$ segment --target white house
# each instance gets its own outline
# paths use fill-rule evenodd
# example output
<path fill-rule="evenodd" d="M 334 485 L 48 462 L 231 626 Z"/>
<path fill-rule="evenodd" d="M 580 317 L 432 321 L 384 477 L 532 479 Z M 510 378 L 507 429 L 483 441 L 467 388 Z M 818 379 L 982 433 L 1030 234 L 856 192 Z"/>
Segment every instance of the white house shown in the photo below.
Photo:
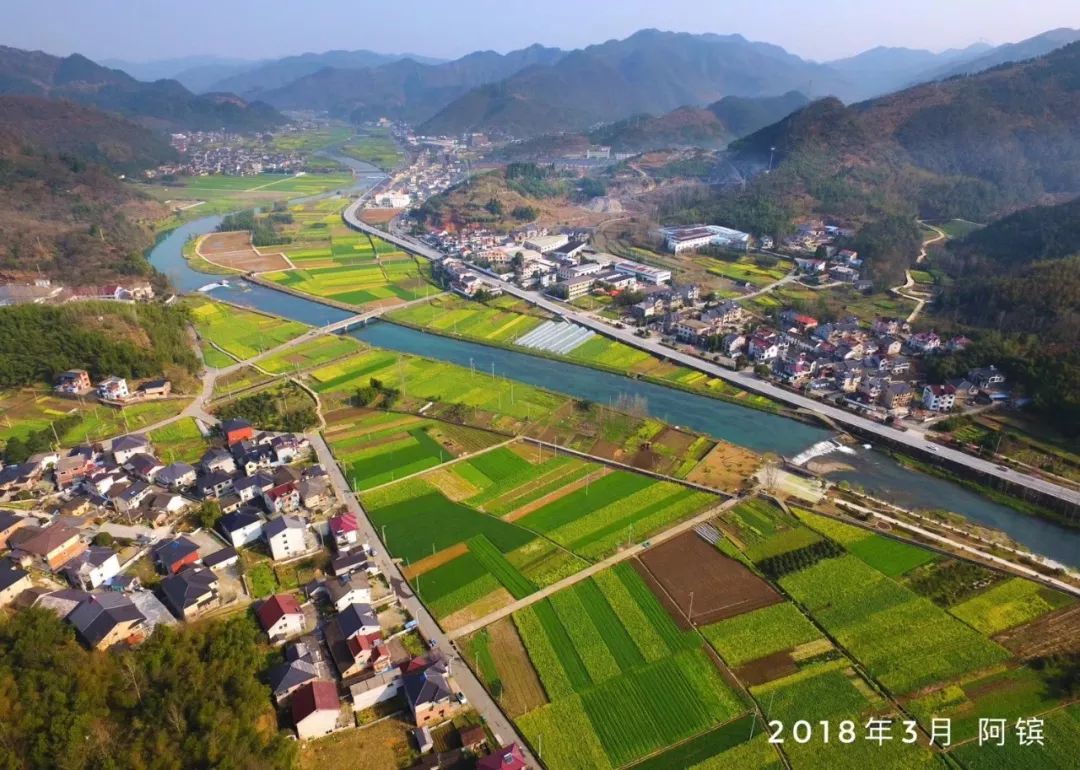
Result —
<path fill-rule="evenodd" d="M 923 404 L 925 408 L 931 411 L 944 412 L 951 410 L 955 405 L 955 390 L 952 386 L 942 385 L 925 385 L 923 392 Z"/>
<path fill-rule="evenodd" d="M 304 614 L 296 599 L 290 594 L 278 594 L 270 597 L 261 604 L 256 612 L 260 624 L 272 643 L 277 643 L 302 634 L 305 629 L 305 621 Z"/>
<path fill-rule="evenodd" d="M 108 400 L 121 400 L 126 399 L 129 395 L 128 385 L 125 379 L 113 376 L 110 376 L 100 382 L 97 389 L 97 393 L 100 398 Z"/>
<path fill-rule="evenodd" d="M 307 549 L 305 534 L 307 525 L 297 517 L 283 515 L 267 522 L 264 531 L 272 556 L 275 561 L 285 560 L 305 553 Z"/>
<path fill-rule="evenodd" d="M 291 697 L 291 713 L 300 740 L 308 740 L 332 734 L 337 728 L 341 707 L 335 683 L 331 681 L 318 680 L 308 683 L 296 690 Z"/>
<path fill-rule="evenodd" d="M 63 570 L 64 574 L 75 587 L 88 591 L 97 588 L 106 583 L 121 572 L 117 553 L 111 549 L 106 547 L 92 546 L 64 565 Z"/>
<path fill-rule="evenodd" d="M 355 572 L 345 576 L 329 579 L 324 584 L 330 599 L 338 612 L 342 612 L 354 604 L 369 604 L 371 600 L 370 582 L 365 574 L 361 572 Z"/>
<path fill-rule="evenodd" d="M 359 711 L 370 708 L 379 703 L 390 699 L 397 695 L 402 685 L 402 677 L 399 669 L 395 668 L 378 674 L 355 684 L 349 688 L 354 710 Z"/>
<path fill-rule="evenodd" d="M 222 516 L 218 521 L 217 528 L 233 547 L 237 548 L 258 540 L 263 535 L 264 522 L 261 516 L 253 510 L 249 508 L 239 510 Z"/>

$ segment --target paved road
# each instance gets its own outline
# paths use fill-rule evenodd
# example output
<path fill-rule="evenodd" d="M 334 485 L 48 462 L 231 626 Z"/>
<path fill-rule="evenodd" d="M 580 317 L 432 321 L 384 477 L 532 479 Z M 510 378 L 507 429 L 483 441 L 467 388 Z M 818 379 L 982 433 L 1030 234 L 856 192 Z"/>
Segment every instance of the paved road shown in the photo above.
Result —
<path fill-rule="evenodd" d="M 349 488 L 345 476 L 320 433 L 306 433 L 339 498 L 356 517 L 361 529 L 362 541 L 375 546 L 375 562 L 399 597 L 401 603 L 417 621 L 420 632 L 427 640 L 434 640 L 439 648 L 455 661 L 452 670 L 455 681 L 470 703 L 486 720 L 491 729 L 503 743 L 517 742 L 533 768 L 540 764 L 532 757 L 516 730 L 465 663 L 456 652 L 451 638 L 441 630 L 426 608 L 413 592 L 403 577 L 397 563 L 392 560 L 357 498 Z"/>
<path fill-rule="evenodd" d="M 637 543 L 564 579 L 531 594 L 464 626 L 458 628 L 449 633 L 449 638 L 456 639 L 461 638 L 513 613 L 542 600 L 565 588 L 580 582 L 614 565 L 638 555 L 646 549 L 644 545 Z M 651 547 L 684 533 L 724 512 L 744 499 L 740 497 L 730 499 L 695 516 L 652 536 L 648 541 Z"/>
<path fill-rule="evenodd" d="M 925 457 L 946 460 L 994 478 L 1000 479 L 1064 501 L 1075 506 L 1080 506 L 1080 492 L 1037 477 L 999 468 L 996 464 L 951 448 L 928 443 L 925 438 L 915 432 L 904 432 L 851 412 L 779 387 L 748 373 L 729 370 L 697 357 L 667 347 L 653 340 L 638 337 L 629 329 L 617 329 L 610 323 L 545 296 L 487 276 L 486 280 L 500 287 L 504 292 L 516 296 L 557 315 L 632 346 L 737 385 L 746 390 L 792 406 L 825 416 L 838 423 L 866 434 L 874 435 L 903 446 Z M 441 259 L 443 254 L 410 238 L 394 236 L 361 222 L 356 215 L 357 205 L 345 209 L 344 220 L 352 227 L 386 239 L 408 251 L 433 260 Z"/>

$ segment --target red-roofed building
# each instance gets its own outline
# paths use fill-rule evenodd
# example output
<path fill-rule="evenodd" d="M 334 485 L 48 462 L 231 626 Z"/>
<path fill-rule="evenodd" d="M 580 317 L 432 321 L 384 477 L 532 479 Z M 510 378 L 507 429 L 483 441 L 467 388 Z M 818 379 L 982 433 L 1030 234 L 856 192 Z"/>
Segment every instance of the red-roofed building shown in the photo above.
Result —
<path fill-rule="evenodd" d="M 520 748 L 515 742 L 478 760 L 476 764 L 477 770 L 526 770 L 527 766 Z"/>
<path fill-rule="evenodd" d="M 303 740 L 307 740 L 331 734 L 337 729 L 341 708 L 337 688 L 334 682 L 323 680 L 317 680 L 308 683 L 296 690 L 291 699 L 291 713 L 299 738 Z"/>
<path fill-rule="evenodd" d="M 256 614 L 263 629 L 268 635 L 271 643 L 278 643 L 303 633 L 305 625 L 304 614 L 295 597 L 290 594 L 277 594 L 264 601 L 256 610 Z"/>
<path fill-rule="evenodd" d="M 229 446 L 244 440 L 251 439 L 254 435 L 254 429 L 250 422 L 242 419 L 233 419 L 222 422 L 220 428 L 223 436 Z"/>
<path fill-rule="evenodd" d="M 329 528 L 334 537 L 338 550 L 346 549 L 358 542 L 359 528 L 355 515 L 351 513 L 344 513 L 329 518 Z"/>

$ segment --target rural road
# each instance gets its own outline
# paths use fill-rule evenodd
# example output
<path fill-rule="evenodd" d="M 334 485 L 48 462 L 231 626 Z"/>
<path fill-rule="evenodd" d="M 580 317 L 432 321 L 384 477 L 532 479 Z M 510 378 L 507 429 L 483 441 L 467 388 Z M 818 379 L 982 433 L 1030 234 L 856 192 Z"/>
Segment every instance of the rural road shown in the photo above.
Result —
<path fill-rule="evenodd" d="M 305 434 L 315 450 L 318 460 L 325 469 L 338 497 L 356 518 L 361 530 L 362 541 L 376 546 L 374 560 L 399 598 L 401 604 L 414 618 L 423 637 L 433 642 L 453 662 L 452 671 L 454 680 L 471 705 L 484 717 L 492 731 L 503 745 L 517 741 L 531 767 L 541 767 L 511 723 L 456 651 L 451 637 L 444 633 L 409 586 L 396 563 L 390 557 L 359 501 L 348 486 L 345 476 L 322 435 L 318 433 Z"/>
<path fill-rule="evenodd" d="M 634 557 L 646 550 L 646 546 L 637 543 L 564 579 L 531 594 L 464 626 L 458 628 L 449 633 L 449 638 L 456 639 L 466 636 L 502 618 L 507 617 L 516 611 L 531 605 L 621 562 Z M 649 548 L 690 530 L 694 527 L 715 517 L 742 501 L 741 496 L 726 501 L 652 536 L 649 541 Z"/>
<path fill-rule="evenodd" d="M 916 303 L 915 307 L 905 320 L 909 324 L 915 322 L 929 300 L 904 292 L 914 286 L 915 282 L 909 268 L 905 272 L 905 284 L 889 289 L 892 293 Z M 938 228 L 921 221 L 918 223 L 934 231 L 938 234 L 922 242 L 920 253 L 916 256 L 915 265 L 921 264 L 926 259 L 928 252 L 928 246 L 941 241 L 947 237 L 946 233 Z"/>
<path fill-rule="evenodd" d="M 930 444 L 919 434 L 901 431 L 865 417 L 782 388 L 748 373 L 729 370 L 697 357 L 666 347 L 655 341 L 638 337 L 627 329 L 620 329 L 536 292 L 525 290 L 487 275 L 487 280 L 511 295 L 516 296 L 572 322 L 599 332 L 611 338 L 661 357 L 734 384 L 750 392 L 824 416 L 851 429 L 900 445 L 923 457 L 947 461 L 993 478 L 1008 482 L 1057 499 L 1074 506 L 1080 506 L 1080 491 L 1069 489 L 1044 479 L 1004 469 L 991 462 L 945 446 Z M 356 214 L 359 203 L 354 203 L 344 210 L 344 219 L 351 227 L 385 239 L 410 252 L 431 260 L 443 259 L 441 253 L 417 241 L 392 235 L 361 222 Z"/>

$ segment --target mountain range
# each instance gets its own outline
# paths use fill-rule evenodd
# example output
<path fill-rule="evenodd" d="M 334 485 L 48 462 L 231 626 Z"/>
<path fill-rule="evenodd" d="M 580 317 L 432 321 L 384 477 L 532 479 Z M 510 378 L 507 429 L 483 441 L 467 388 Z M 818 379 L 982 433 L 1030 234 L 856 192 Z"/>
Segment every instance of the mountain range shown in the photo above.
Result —
<path fill-rule="evenodd" d="M 68 100 L 128 117 L 146 126 L 162 130 L 208 130 L 222 128 L 239 131 L 264 130 L 285 122 L 283 116 L 264 102 L 248 102 L 230 93 L 195 95 L 175 80 L 139 81 L 122 71 L 104 67 L 77 53 L 61 58 L 38 51 L 28 51 L 0 46 L 0 95 L 26 95 Z"/>

